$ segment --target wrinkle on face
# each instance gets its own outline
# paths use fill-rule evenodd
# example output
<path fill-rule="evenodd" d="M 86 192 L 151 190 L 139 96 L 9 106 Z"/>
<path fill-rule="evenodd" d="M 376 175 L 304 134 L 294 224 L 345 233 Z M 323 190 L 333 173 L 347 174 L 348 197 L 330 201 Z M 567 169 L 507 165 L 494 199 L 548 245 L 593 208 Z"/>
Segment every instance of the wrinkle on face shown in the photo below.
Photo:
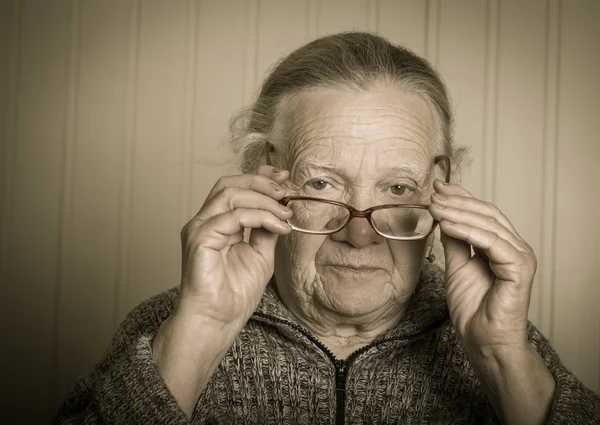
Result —
<path fill-rule="evenodd" d="M 415 94 L 407 93 L 386 87 L 367 92 L 351 92 L 325 88 L 297 95 L 289 100 L 285 122 L 278 124 L 287 126 L 288 144 L 286 160 L 290 174 L 290 182 L 286 183 L 290 195 L 296 195 L 309 178 L 325 178 L 333 180 L 343 188 L 343 201 L 360 210 L 373 206 L 389 198 L 389 185 L 412 182 L 417 196 L 425 201 L 434 176 L 433 158 L 438 150 L 435 141 L 435 121 L 425 101 Z M 350 225 L 334 235 L 318 236 L 295 232 L 278 239 L 275 274 L 279 291 L 285 304 L 305 324 L 325 334 L 340 335 L 340 328 L 368 332 L 380 328 L 390 321 L 396 323 L 404 310 L 416 286 L 425 248 L 425 241 L 392 241 L 376 235 L 366 221 Z M 379 271 L 367 280 L 342 278 L 333 264 L 380 267 Z M 354 232 L 359 232 L 373 242 L 359 248 L 352 243 Z"/>

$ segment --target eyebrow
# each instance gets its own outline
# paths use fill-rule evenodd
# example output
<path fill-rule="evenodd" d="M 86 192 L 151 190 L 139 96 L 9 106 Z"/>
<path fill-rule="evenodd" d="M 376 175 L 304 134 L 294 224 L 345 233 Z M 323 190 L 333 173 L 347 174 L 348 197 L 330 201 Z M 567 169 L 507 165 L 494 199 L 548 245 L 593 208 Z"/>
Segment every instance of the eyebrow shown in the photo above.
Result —
<path fill-rule="evenodd" d="M 415 177 L 418 181 L 422 182 L 426 180 L 428 175 L 427 171 L 422 169 L 419 165 L 411 163 L 405 164 L 398 164 L 385 169 L 386 174 L 391 174 L 395 173 L 400 174 L 409 174 Z M 334 164 L 316 159 L 312 159 L 308 160 L 302 160 L 298 162 L 294 168 L 314 168 L 323 170 L 333 172 L 339 175 L 344 175 L 343 169 Z"/>

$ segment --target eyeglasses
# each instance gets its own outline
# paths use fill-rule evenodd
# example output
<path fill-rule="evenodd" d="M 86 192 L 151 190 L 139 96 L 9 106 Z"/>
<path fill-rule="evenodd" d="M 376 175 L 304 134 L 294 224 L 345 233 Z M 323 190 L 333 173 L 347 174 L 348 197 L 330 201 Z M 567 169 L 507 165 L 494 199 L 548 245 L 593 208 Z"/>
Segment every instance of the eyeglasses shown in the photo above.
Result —
<path fill-rule="evenodd" d="M 358 210 L 346 204 L 332 200 L 320 198 L 301 196 L 289 196 L 278 201 L 292 210 L 293 215 L 288 221 L 293 230 L 314 235 L 328 235 L 341 231 L 354 218 L 365 218 L 377 234 L 392 240 L 421 240 L 427 238 L 434 230 L 438 223 L 431 215 L 428 209 L 429 205 L 421 204 L 390 204 L 374 206 L 364 210 Z M 434 158 L 434 164 L 444 163 L 446 172 L 445 181 L 449 183 L 451 174 L 451 166 L 450 159 L 445 155 L 441 155 Z M 266 141 L 265 146 L 266 163 L 271 166 L 270 152 L 271 148 L 270 143 Z"/>

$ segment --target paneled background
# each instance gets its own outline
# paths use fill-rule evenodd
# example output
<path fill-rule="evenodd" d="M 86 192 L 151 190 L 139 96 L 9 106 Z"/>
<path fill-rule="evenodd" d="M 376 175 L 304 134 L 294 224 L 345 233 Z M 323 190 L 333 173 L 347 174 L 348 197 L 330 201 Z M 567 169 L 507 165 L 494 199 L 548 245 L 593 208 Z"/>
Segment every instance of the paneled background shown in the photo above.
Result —
<path fill-rule="evenodd" d="M 568 367 L 589 387 L 600 392 L 600 261 L 599 188 L 600 2 L 593 0 L 304 0 L 0 0 L 0 48 L 1 278 L 0 298 L 3 405 L 31 423 L 45 423 L 79 375 L 86 374 L 101 356 L 120 321 L 139 301 L 179 283 L 179 230 L 199 208 L 217 178 L 228 170 L 226 148 L 221 145 L 232 113 L 249 102 L 269 66 L 284 53 L 318 36 L 340 30 L 361 29 L 376 31 L 425 55 L 442 71 L 452 94 L 457 116 L 457 140 L 472 147 L 472 163 L 463 174 L 464 185 L 476 195 L 499 205 L 537 252 L 540 261 L 529 318 L 548 336 Z"/>

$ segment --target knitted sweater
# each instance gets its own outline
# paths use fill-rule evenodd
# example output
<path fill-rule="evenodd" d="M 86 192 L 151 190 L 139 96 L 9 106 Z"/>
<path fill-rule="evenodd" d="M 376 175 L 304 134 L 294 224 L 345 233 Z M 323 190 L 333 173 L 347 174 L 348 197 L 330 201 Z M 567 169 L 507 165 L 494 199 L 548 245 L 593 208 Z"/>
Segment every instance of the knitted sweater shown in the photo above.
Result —
<path fill-rule="evenodd" d="M 397 326 L 345 360 L 339 360 L 292 316 L 278 298 L 272 284 L 268 286 L 258 307 L 220 364 L 200 397 L 192 419 L 193 424 L 377 424 L 399 423 L 416 424 L 495 424 L 499 422 L 481 387 L 450 323 L 445 299 L 443 271 L 429 267 L 421 273 L 420 282 L 406 313 Z M 167 388 L 152 359 L 151 342 L 160 325 L 170 314 L 177 300 L 178 289 L 174 288 L 144 302 L 130 313 L 116 334 L 107 354 L 90 375 L 80 380 L 69 394 L 54 420 L 54 424 L 190 424 Z M 583 386 L 562 364 L 548 342 L 533 325 L 529 325 L 529 341 L 540 354 L 556 381 L 556 388 L 548 424 L 600 424 L 600 397 Z"/>

